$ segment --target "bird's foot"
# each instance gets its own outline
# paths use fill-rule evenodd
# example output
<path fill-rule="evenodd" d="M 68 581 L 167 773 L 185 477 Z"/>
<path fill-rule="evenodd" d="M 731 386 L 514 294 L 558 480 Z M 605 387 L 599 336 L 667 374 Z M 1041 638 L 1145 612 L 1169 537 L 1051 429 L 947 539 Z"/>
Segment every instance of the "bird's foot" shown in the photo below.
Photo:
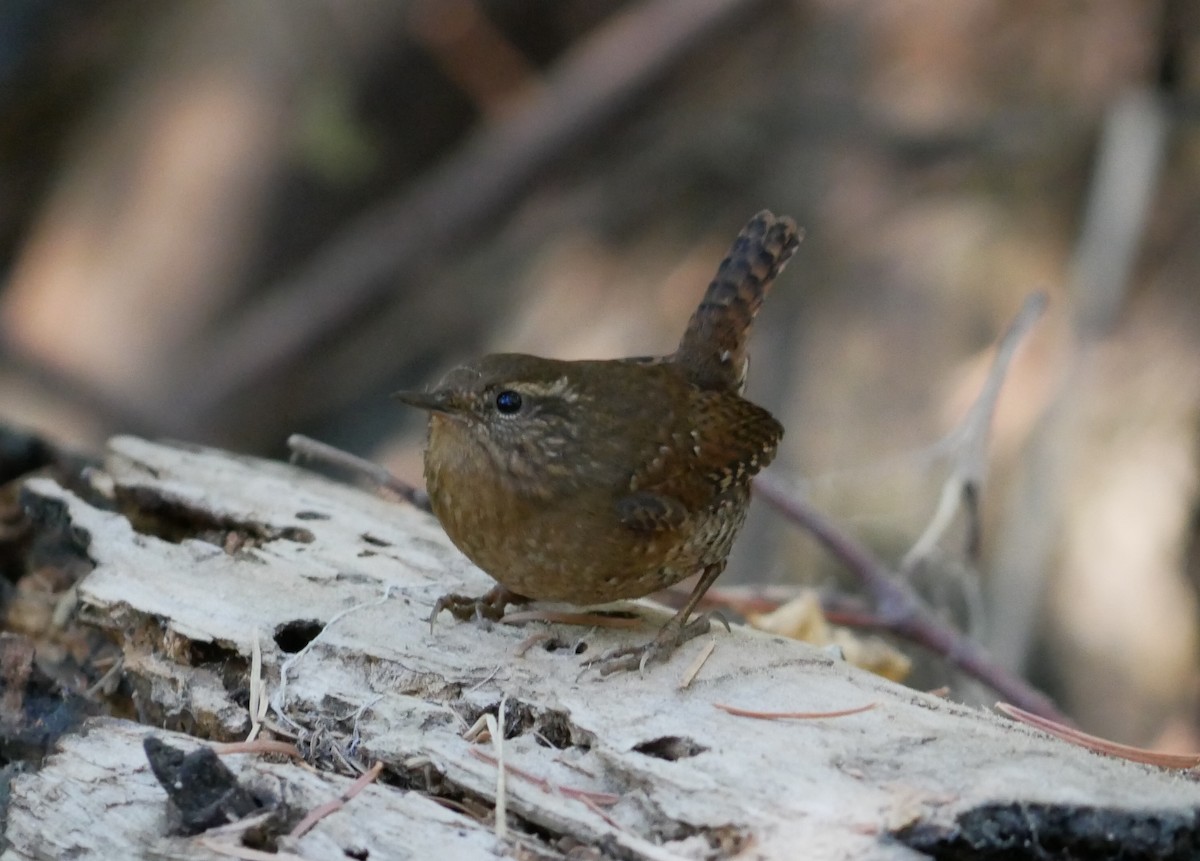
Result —
<path fill-rule="evenodd" d="M 667 622 L 653 640 L 640 646 L 627 646 L 611 650 L 598 658 L 595 664 L 601 676 L 605 676 L 636 669 L 642 673 L 648 664 L 658 661 L 665 661 L 679 646 L 696 637 L 709 631 L 714 614 L 701 614 L 685 624 L 678 615 Z M 717 616 L 727 630 L 728 624 L 723 617 Z"/>
<path fill-rule="evenodd" d="M 441 596 L 435 604 L 429 618 L 431 630 L 437 616 L 444 610 L 448 610 L 459 620 L 485 619 L 498 622 L 503 616 L 506 608 L 511 603 L 523 603 L 526 599 L 498 584 L 481 596 L 474 597 L 456 593 L 452 593 Z"/>

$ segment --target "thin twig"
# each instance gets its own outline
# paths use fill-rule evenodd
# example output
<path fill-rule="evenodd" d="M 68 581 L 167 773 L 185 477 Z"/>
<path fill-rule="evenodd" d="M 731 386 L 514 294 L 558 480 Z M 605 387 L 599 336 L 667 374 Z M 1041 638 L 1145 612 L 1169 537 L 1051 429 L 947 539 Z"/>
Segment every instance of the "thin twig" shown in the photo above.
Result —
<path fill-rule="evenodd" d="M 556 639 L 556 635 L 551 631 L 547 630 L 533 632 L 518 644 L 513 653 L 515 657 L 523 658 L 534 645 Z"/>
<path fill-rule="evenodd" d="M 678 686 L 680 690 L 687 689 L 712 654 L 716 647 L 716 640 L 709 640 L 706 646 L 689 667 L 682 677 Z"/>
<path fill-rule="evenodd" d="M 303 761 L 303 756 L 298 748 L 290 742 L 267 739 L 250 739 L 242 742 L 212 743 L 210 746 L 217 755 L 247 754 L 279 754 Z"/>
<path fill-rule="evenodd" d="M 503 666 L 502 664 L 496 664 L 491 671 L 487 675 L 467 689 L 468 692 L 473 692 L 481 688 L 497 676 Z"/>
<path fill-rule="evenodd" d="M 578 795 L 574 797 L 587 807 L 592 812 L 613 828 L 626 834 L 631 834 L 630 830 L 619 823 L 590 798 L 584 795 Z"/>
<path fill-rule="evenodd" d="M 1095 752 L 1127 760 L 1169 769 L 1187 770 L 1200 766 L 1200 754 L 1169 754 L 1121 744 L 1089 734 L 1057 722 L 1039 716 L 1007 703 L 997 702 L 995 708 L 1010 718 L 1039 729 L 1059 739 Z"/>
<path fill-rule="evenodd" d="M 336 798 L 324 803 L 313 809 L 290 831 L 289 836 L 297 839 L 303 836 L 322 819 L 345 806 L 348 802 L 379 776 L 383 768 L 382 761 L 375 763 L 370 769 L 361 775 L 348 787 L 346 791 Z"/>
<path fill-rule="evenodd" d="M 552 783 L 525 770 L 508 763 L 505 767 L 508 772 L 533 784 L 547 793 L 556 794 L 579 800 L 589 800 L 596 805 L 611 806 L 616 804 L 620 801 L 620 797 L 613 794 L 583 790 Z M 499 768 L 497 759 L 476 747 L 470 747 L 469 754 Z"/>
<path fill-rule="evenodd" d="M 1063 723 L 1069 721 L 1046 696 L 992 660 L 983 647 L 962 633 L 945 625 L 905 581 L 898 577 L 861 544 L 840 530 L 837 526 L 792 492 L 782 479 L 768 471 L 756 476 L 754 486 L 759 496 L 769 502 L 787 518 L 810 533 L 857 578 L 876 608 L 874 618 L 879 627 L 927 648 L 1027 710 Z"/>
<path fill-rule="evenodd" d="M 350 453 L 300 434 L 292 434 L 287 441 L 287 445 L 292 454 L 292 462 L 311 461 L 344 470 L 369 482 L 379 489 L 393 493 L 416 507 L 427 512 L 431 510 L 428 495 L 425 491 L 401 480 L 379 465 Z"/>
<path fill-rule="evenodd" d="M 987 470 L 987 449 L 996 406 L 1013 359 L 1018 349 L 1043 313 L 1048 301 L 1045 293 L 1037 292 L 1028 297 L 1000 340 L 986 380 L 978 396 L 962 420 L 935 448 L 951 451 L 953 462 L 951 473 L 944 484 L 937 508 L 927 527 L 905 555 L 899 565 L 900 572 L 906 574 L 912 571 L 935 547 L 953 520 L 960 506 L 966 510 L 969 526 L 968 553 L 977 554 L 980 542 L 978 500 L 983 491 Z"/>
<path fill-rule="evenodd" d="M 744 709 L 719 703 L 713 703 L 714 707 L 735 716 L 745 717 L 764 720 L 774 720 L 795 719 L 802 720 L 836 718 L 859 714 L 876 708 L 879 703 L 873 702 L 862 706 L 841 710 L 822 712 L 770 712 Z"/>

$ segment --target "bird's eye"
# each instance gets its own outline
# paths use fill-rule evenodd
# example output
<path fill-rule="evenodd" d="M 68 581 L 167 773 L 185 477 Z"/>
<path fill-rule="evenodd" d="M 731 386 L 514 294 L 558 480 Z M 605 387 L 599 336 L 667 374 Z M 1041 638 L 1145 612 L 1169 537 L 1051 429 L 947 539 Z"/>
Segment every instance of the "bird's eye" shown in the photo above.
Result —
<path fill-rule="evenodd" d="M 497 394 L 495 401 L 497 410 L 501 413 L 507 415 L 511 415 L 519 412 L 522 406 L 522 397 L 518 392 L 511 390 L 503 390 Z"/>

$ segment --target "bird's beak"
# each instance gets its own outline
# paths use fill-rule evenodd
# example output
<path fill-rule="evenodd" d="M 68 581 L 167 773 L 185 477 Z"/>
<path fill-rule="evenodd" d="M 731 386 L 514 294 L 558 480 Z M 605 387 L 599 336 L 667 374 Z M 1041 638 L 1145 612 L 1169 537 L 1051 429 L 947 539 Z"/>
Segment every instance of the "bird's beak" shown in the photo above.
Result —
<path fill-rule="evenodd" d="M 442 413 L 448 413 L 456 411 L 455 406 L 447 391 L 434 391 L 430 392 L 414 391 L 402 391 L 393 393 L 391 397 L 406 405 L 431 412 Z"/>

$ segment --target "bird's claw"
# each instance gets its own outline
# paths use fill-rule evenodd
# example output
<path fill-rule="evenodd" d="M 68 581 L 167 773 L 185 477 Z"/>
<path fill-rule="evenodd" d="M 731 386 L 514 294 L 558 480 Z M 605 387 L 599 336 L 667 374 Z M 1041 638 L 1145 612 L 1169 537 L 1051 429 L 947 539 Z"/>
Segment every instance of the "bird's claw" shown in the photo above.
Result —
<path fill-rule="evenodd" d="M 454 617 L 462 621 L 469 621 L 473 619 L 484 619 L 496 622 L 503 617 L 507 605 L 518 600 L 517 595 L 502 587 L 496 586 L 481 596 L 469 596 L 457 593 L 446 594 L 438 598 L 429 617 L 431 632 L 436 618 L 443 610 L 449 610 Z"/>
<path fill-rule="evenodd" d="M 710 630 L 710 614 L 704 614 L 683 625 L 674 617 L 664 626 L 653 640 L 640 646 L 626 646 L 611 650 L 596 660 L 595 665 L 602 677 L 636 669 L 642 674 L 649 664 L 667 659 L 676 648 L 690 640 Z"/>

